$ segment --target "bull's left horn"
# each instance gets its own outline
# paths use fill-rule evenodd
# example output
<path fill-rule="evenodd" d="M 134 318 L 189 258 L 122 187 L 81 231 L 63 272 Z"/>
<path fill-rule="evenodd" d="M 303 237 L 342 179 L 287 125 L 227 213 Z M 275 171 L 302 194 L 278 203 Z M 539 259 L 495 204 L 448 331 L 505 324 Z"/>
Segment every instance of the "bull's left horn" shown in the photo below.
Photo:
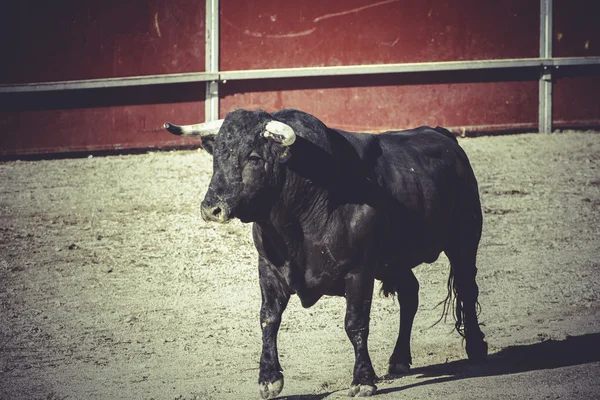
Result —
<path fill-rule="evenodd" d="M 272 139 L 280 143 L 284 146 L 290 146 L 294 143 L 296 139 L 296 135 L 293 129 L 288 125 L 284 123 L 277 121 L 270 121 L 266 126 L 266 130 L 263 135 L 264 137 Z"/>
<path fill-rule="evenodd" d="M 223 119 L 219 119 L 221 120 L 216 120 L 198 124 L 178 126 L 167 122 L 163 124 L 163 128 L 173 134 L 178 136 L 189 137 L 193 137 L 204 136 L 212 134 L 217 134 L 224 121 Z"/>

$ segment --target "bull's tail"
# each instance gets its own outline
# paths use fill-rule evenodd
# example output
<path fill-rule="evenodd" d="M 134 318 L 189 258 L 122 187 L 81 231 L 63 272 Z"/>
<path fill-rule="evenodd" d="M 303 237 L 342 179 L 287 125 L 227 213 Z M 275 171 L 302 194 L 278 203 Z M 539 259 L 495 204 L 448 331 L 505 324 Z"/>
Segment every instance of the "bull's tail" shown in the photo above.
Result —
<path fill-rule="evenodd" d="M 385 297 L 394 297 L 396 293 L 396 288 L 394 285 L 387 281 L 382 281 L 381 285 L 380 294 L 384 296 Z"/>

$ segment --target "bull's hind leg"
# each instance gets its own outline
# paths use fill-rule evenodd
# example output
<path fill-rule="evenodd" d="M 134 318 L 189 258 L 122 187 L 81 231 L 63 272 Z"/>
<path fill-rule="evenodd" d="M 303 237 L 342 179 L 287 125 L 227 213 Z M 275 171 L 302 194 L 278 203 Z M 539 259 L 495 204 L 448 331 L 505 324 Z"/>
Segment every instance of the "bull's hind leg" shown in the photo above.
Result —
<path fill-rule="evenodd" d="M 410 346 L 411 333 L 414 319 L 418 306 L 418 298 L 419 284 L 412 270 L 407 268 L 402 274 L 393 284 L 394 290 L 397 294 L 400 307 L 400 325 L 398 338 L 392 355 L 389 360 L 388 373 L 396 375 L 405 374 L 409 372 L 412 361 Z"/>
<path fill-rule="evenodd" d="M 481 233 L 481 214 L 477 213 L 470 218 L 464 218 L 455 226 L 459 229 L 450 239 L 448 248 L 444 251 L 451 262 L 451 277 L 453 277 L 453 287 L 456 297 L 456 329 L 466 339 L 466 350 L 469 360 L 479 362 L 485 360 L 488 350 L 488 346 L 484 339 L 484 335 L 479 326 L 477 313 L 479 289 L 476 280 L 477 271 L 476 262 L 476 255 Z"/>

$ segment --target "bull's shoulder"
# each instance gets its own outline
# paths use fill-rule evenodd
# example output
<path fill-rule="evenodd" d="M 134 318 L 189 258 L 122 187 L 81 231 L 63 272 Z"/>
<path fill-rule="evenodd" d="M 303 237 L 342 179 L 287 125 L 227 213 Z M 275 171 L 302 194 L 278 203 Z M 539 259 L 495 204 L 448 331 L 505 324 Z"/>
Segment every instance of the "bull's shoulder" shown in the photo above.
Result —
<path fill-rule="evenodd" d="M 351 150 L 356 153 L 359 158 L 363 160 L 369 159 L 371 157 L 380 155 L 378 135 L 366 133 L 358 133 L 348 132 L 337 129 L 330 129 L 329 137 L 332 138 L 338 137 L 340 142 L 346 143 Z"/>

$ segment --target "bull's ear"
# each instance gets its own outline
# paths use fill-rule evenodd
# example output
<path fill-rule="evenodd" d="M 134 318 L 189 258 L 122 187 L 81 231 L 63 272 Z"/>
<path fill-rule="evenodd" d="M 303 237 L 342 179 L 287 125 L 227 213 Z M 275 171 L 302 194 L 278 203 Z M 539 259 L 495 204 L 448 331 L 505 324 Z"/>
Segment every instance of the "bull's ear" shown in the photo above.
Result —
<path fill-rule="evenodd" d="M 216 136 L 215 134 L 209 134 L 211 135 L 206 135 L 201 137 L 202 148 L 208 152 L 211 156 L 213 153 L 213 146 Z"/>

